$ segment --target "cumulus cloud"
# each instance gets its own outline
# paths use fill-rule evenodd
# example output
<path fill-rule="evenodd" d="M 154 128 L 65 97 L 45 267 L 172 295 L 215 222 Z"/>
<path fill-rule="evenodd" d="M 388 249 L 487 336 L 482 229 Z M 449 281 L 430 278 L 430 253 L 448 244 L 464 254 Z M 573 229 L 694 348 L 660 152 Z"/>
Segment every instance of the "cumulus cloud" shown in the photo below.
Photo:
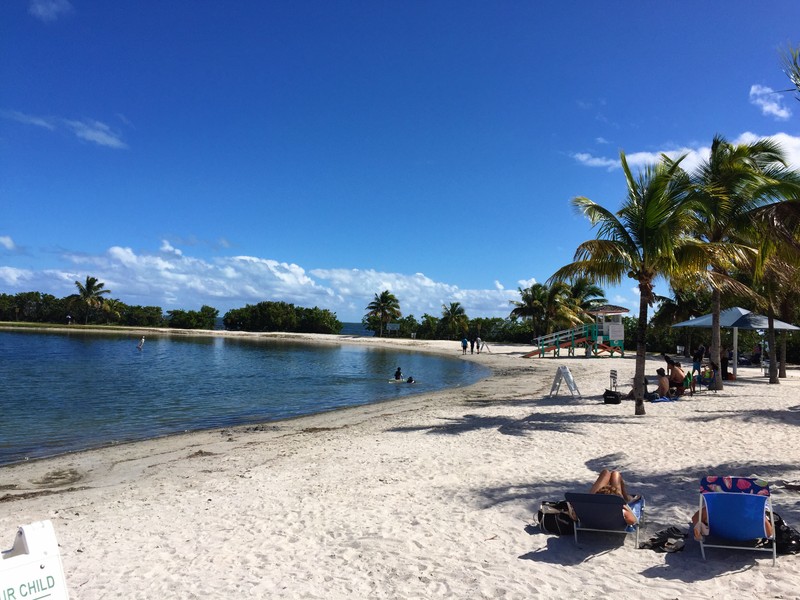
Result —
<path fill-rule="evenodd" d="M 691 172 L 710 156 L 710 146 L 699 146 L 667 147 L 658 151 L 642 151 L 626 153 L 626 158 L 629 165 L 634 171 L 643 167 L 657 163 L 664 154 L 673 160 L 684 156 L 681 166 L 685 170 Z M 771 139 L 779 144 L 785 153 L 791 168 L 800 168 L 800 137 L 784 133 L 778 133 L 764 137 L 751 132 L 746 132 L 733 139 L 728 140 L 734 144 L 740 144 L 751 143 L 759 139 L 766 138 Z M 577 162 L 589 167 L 605 167 L 609 172 L 621 167 L 620 160 L 595 156 L 588 153 L 577 153 L 572 155 Z"/>
<path fill-rule="evenodd" d="M 782 103 L 784 99 L 780 94 L 769 87 L 755 84 L 751 86 L 749 94 L 750 103 L 760 108 L 763 115 L 773 117 L 779 120 L 786 120 L 790 118 L 792 114 L 791 110 Z"/>
<path fill-rule="evenodd" d="M 101 146 L 119 149 L 127 149 L 127 145 L 123 140 L 121 134 L 113 129 L 108 125 L 100 121 L 91 119 L 73 120 L 54 117 L 46 117 L 31 115 L 17 111 L 0 111 L 0 117 L 23 124 L 35 126 L 53 131 L 62 130 L 67 130 L 80 139 Z"/>
<path fill-rule="evenodd" d="M 10 236 L 0 236 L 0 246 L 7 250 L 12 251 L 16 249 L 16 246 L 13 240 Z"/>
<path fill-rule="evenodd" d="M 72 12 L 73 8 L 68 0 L 31 0 L 28 11 L 34 17 L 46 23 L 54 22 L 61 17 Z"/>
<path fill-rule="evenodd" d="M 100 254 L 67 253 L 62 256 L 67 262 L 66 268 L 37 271 L 27 271 L 10 267 L 0 267 L 0 282 L 8 293 L 34 290 L 65 296 L 75 292 L 74 282 L 91 275 L 104 282 L 114 297 L 128 304 L 157 305 L 166 310 L 175 308 L 196 309 L 205 304 L 213 306 L 223 314 L 229 309 L 265 301 L 283 301 L 306 307 L 318 306 L 333 311 L 343 320 L 360 320 L 375 294 L 387 289 L 397 295 L 404 315 L 413 315 L 419 318 L 425 313 L 440 316 L 443 305 L 459 301 L 470 316 L 507 317 L 510 311 L 510 301 L 519 299 L 518 290 L 507 290 L 497 281 L 487 289 L 463 289 L 454 284 L 434 280 L 422 273 L 394 273 L 365 269 L 306 269 L 299 265 L 256 256 L 239 255 L 205 259 L 190 255 L 173 247 L 169 241 L 163 240 L 159 249 L 149 252 L 141 252 L 129 247 L 115 246 Z"/>

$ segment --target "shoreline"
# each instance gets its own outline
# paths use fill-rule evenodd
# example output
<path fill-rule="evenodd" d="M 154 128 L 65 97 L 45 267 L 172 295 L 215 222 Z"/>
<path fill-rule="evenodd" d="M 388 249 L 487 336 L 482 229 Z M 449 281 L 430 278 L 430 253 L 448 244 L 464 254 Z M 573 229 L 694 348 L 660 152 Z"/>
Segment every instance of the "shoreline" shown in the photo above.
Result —
<path fill-rule="evenodd" d="M 605 406 L 601 399 L 612 368 L 618 371 L 621 391 L 627 392 L 635 358 L 520 359 L 523 347 L 491 346 L 492 353 L 466 356 L 491 368 L 493 374 L 473 385 L 274 423 L 192 433 L 111 447 L 0 468 L 0 495 L 17 496 L 0 502 L 0 529 L 10 542 L 18 525 L 46 518 L 53 521 L 70 592 L 81 599 L 174 597 L 387 598 L 460 598 L 601 597 L 612 593 L 655 598 L 727 597 L 733 589 L 741 596 L 798 598 L 800 560 L 780 556 L 776 572 L 765 555 L 712 549 L 703 563 L 697 543 L 689 539 L 683 552 L 665 555 L 634 548 L 632 539 L 588 533 L 577 547 L 572 539 L 525 532 L 541 501 L 563 498 L 564 491 L 587 490 L 601 468 L 621 469 L 631 490 L 648 498 L 642 540 L 671 525 L 684 529 L 696 507 L 698 479 L 707 474 L 759 476 L 772 482 L 775 508 L 795 528 L 800 522 L 800 451 L 793 442 L 800 425 L 800 374 L 794 369 L 780 385 L 769 385 L 756 368 L 741 367 L 740 378 L 717 393 L 707 392 L 672 403 L 646 403 L 646 416 L 634 416 L 633 402 Z M 583 396 L 547 397 L 557 366 L 568 365 Z M 461 354 L 456 342 L 445 342 L 430 351 Z M 655 357 L 646 364 L 648 375 L 663 363 Z"/>

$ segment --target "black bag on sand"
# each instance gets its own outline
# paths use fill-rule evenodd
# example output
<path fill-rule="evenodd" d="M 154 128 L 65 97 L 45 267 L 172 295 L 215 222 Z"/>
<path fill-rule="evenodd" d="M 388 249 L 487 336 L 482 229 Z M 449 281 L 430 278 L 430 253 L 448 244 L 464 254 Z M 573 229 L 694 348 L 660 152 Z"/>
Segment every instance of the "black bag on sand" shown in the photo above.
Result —
<path fill-rule="evenodd" d="M 604 403 L 607 404 L 621 404 L 621 393 L 617 391 L 613 391 L 606 389 L 603 395 Z"/>
<path fill-rule="evenodd" d="M 800 533 L 786 523 L 778 514 L 773 512 L 773 515 L 775 527 L 776 551 L 778 555 L 795 554 L 800 553 Z"/>
<path fill-rule="evenodd" d="M 569 506 L 566 501 L 552 502 L 546 501 L 541 503 L 540 509 L 537 511 L 536 520 L 539 527 L 542 532 L 554 535 L 574 535 L 574 522 L 569 514 Z"/>

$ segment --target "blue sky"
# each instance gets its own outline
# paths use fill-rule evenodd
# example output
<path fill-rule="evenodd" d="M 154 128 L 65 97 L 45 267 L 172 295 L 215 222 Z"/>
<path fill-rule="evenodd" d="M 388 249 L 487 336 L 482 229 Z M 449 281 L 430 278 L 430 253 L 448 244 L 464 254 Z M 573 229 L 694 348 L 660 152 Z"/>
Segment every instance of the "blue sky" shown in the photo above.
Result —
<path fill-rule="evenodd" d="M 772 93 L 790 86 L 780 65 L 780 49 L 800 43 L 798 1 L 654 2 L 319 1 L 281 2 L 6 0 L 0 12 L 0 292 L 42 291 L 62 296 L 75 292 L 74 282 L 95 275 L 125 303 L 192 309 L 208 304 L 224 311 L 268 299 L 333 309 L 342 321 L 359 320 L 374 294 L 388 288 L 398 296 L 404 314 L 441 314 L 441 304 L 461 301 L 469 316 L 507 316 L 518 287 L 545 280 L 571 259 L 578 243 L 595 236 L 587 221 L 573 212 L 569 200 L 581 194 L 615 210 L 625 194 L 617 153 L 624 150 L 634 168 L 654 161 L 661 152 L 688 153 L 687 166 L 701 161 L 715 133 L 735 142 L 770 136 L 781 142 L 795 167 L 800 167 L 800 103 L 790 93 Z M 633 309 L 639 304 L 632 281 L 607 291 L 608 300 Z"/>

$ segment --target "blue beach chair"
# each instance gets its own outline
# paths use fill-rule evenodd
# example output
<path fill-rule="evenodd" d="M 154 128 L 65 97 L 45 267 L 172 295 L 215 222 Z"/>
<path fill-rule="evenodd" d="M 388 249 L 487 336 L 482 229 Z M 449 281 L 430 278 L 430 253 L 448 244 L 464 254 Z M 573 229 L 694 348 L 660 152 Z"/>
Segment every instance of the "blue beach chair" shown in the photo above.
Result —
<path fill-rule="evenodd" d="M 706 477 L 701 480 L 701 491 L 699 507 L 699 515 L 707 514 L 708 523 L 708 534 L 700 538 L 701 555 L 705 561 L 705 547 L 768 552 L 772 554 L 774 567 L 776 560 L 775 526 L 772 514 L 771 497 L 766 482 L 750 478 L 732 477 Z M 766 526 L 767 520 L 771 525 L 772 535 L 768 535 Z M 767 540 L 766 544 L 755 545 L 763 540 Z"/>
<path fill-rule="evenodd" d="M 575 543 L 578 544 L 578 531 L 592 531 L 623 534 L 635 534 L 635 541 L 637 549 L 639 544 L 639 532 L 644 513 L 645 501 L 643 497 L 628 505 L 638 520 L 635 525 L 628 525 L 623 516 L 623 509 L 624 501 L 620 496 L 603 494 L 575 493 L 565 493 L 565 498 L 570 504 L 577 518 L 574 530 Z"/>

